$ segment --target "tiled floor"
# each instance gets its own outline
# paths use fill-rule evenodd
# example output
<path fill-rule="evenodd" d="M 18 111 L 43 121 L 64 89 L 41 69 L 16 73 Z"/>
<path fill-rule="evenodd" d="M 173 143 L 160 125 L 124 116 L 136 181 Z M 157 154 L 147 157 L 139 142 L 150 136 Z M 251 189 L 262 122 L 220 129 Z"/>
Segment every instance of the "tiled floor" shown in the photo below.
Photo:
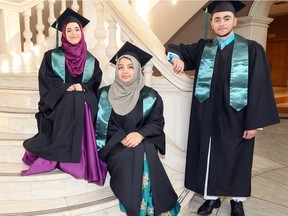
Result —
<path fill-rule="evenodd" d="M 247 199 L 244 203 L 244 207 L 246 216 L 288 216 L 288 114 L 280 114 L 281 120 L 280 124 L 267 127 L 257 135 L 255 145 L 254 161 L 253 166 L 252 189 L 252 196 Z M 222 205 L 218 210 L 214 209 L 212 216 L 230 216 L 230 197 L 221 197 L 222 201 Z M 189 216 L 195 216 L 198 208 L 203 202 L 203 198 L 196 194 L 192 199 Z"/>

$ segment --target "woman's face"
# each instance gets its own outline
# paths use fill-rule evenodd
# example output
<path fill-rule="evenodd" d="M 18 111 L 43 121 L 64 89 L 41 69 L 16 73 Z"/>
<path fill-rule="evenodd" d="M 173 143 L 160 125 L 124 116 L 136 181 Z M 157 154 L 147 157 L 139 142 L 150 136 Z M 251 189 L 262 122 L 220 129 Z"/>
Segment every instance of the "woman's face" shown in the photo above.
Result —
<path fill-rule="evenodd" d="M 127 83 L 133 80 L 134 76 L 134 67 L 130 59 L 124 57 L 119 60 L 117 71 L 118 73 L 118 75 L 121 81 Z"/>
<path fill-rule="evenodd" d="M 67 24 L 66 27 L 65 31 L 67 40 L 70 44 L 75 45 L 79 43 L 81 39 L 82 36 L 80 27 L 78 23 L 76 22 L 71 22 Z"/>

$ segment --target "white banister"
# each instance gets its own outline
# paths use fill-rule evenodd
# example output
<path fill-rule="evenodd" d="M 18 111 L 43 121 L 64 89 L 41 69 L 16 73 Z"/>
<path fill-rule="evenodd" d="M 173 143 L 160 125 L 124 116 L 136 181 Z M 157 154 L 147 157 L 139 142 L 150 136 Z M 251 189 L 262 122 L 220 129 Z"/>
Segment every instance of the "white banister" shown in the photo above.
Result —
<path fill-rule="evenodd" d="M 38 33 L 37 34 L 36 39 L 36 43 L 39 44 L 43 43 L 45 40 L 45 36 L 43 32 L 45 28 L 44 24 L 43 23 L 42 14 L 43 16 L 44 3 L 42 2 L 37 5 L 36 4 L 37 20 L 36 29 Z"/>
<path fill-rule="evenodd" d="M 97 58 L 101 60 L 106 61 L 107 60 L 106 56 L 103 55 L 105 52 L 106 54 L 106 46 L 105 41 L 107 36 L 107 32 L 105 28 L 105 15 L 104 9 L 102 5 L 99 1 L 94 1 L 94 4 L 96 8 L 96 16 L 97 22 L 96 27 L 94 33 L 95 39 L 96 37 L 97 42 L 95 46 L 95 53 L 99 53 L 98 54 L 102 53 L 103 54 L 102 55 L 97 55 Z"/>
<path fill-rule="evenodd" d="M 29 10 L 24 11 L 23 15 L 24 19 L 24 28 L 23 37 L 25 38 L 24 47 L 23 46 L 24 50 L 24 51 L 28 51 L 32 49 L 33 45 L 32 40 L 31 42 L 32 34 L 30 27 L 30 21 L 31 13 L 31 9 L 27 9 Z"/>
<path fill-rule="evenodd" d="M 48 19 L 49 27 L 49 36 L 51 36 L 55 35 L 55 28 L 54 30 L 51 26 L 54 22 L 56 20 L 54 12 L 54 8 L 55 0 L 48 0 L 49 8 L 49 15 Z"/>
<path fill-rule="evenodd" d="M 139 16 L 129 3 L 125 1 L 99 0 L 104 7 L 106 12 L 110 14 L 117 23 L 134 44 L 140 47 L 149 53 L 153 55 L 153 59 L 151 60 L 154 65 L 161 73 L 164 77 L 168 80 L 177 88 L 183 91 L 192 91 L 193 87 L 193 79 L 184 74 L 178 75 L 173 72 L 173 68 L 171 64 L 167 61 L 164 47 L 160 40 L 156 36 L 147 25 Z"/>
<path fill-rule="evenodd" d="M 73 0 L 73 2 L 71 6 L 71 9 L 77 12 L 78 12 L 79 8 L 79 3 L 78 5 L 77 0 Z"/>
<path fill-rule="evenodd" d="M 115 55 L 115 54 L 118 50 L 117 41 L 117 36 L 116 32 L 117 28 L 116 24 L 112 17 L 108 14 L 106 14 L 106 18 L 108 25 L 108 44 L 106 50 L 106 54 L 109 60 L 110 59 Z"/>
<path fill-rule="evenodd" d="M 66 7 L 66 0 L 61 0 L 61 7 L 60 14 L 61 14 L 65 11 Z"/>
<path fill-rule="evenodd" d="M 146 85 L 150 87 L 153 85 L 152 80 L 153 82 L 152 76 L 153 78 L 153 65 L 151 61 L 149 61 L 145 66 L 143 70 L 144 78 L 145 82 L 145 86 Z"/>

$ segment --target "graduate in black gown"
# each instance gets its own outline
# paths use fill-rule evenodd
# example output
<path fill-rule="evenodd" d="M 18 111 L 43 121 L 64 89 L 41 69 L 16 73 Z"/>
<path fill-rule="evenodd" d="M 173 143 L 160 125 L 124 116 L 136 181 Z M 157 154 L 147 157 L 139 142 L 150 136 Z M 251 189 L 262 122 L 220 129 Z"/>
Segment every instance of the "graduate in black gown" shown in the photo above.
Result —
<path fill-rule="evenodd" d="M 241 1 L 214 1 L 208 5 L 208 12 L 212 14 L 211 27 L 217 35 L 216 39 L 201 40 L 197 43 L 189 45 L 169 45 L 166 50 L 168 60 L 172 63 L 175 73 L 181 73 L 185 70 L 195 70 L 195 78 L 188 140 L 185 179 L 185 187 L 202 195 L 206 201 L 198 210 L 199 215 L 210 215 L 214 208 L 220 207 L 221 203 L 219 196 L 231 196 L 231 216 L 239 216 L 244 215 L 243 201 L 251 195 L 251 174 L 255 136 L 260 128 L 278 123 L 279 121 L 270 78 L 270 73 L 265 51 L 262 46 L 255 41 L 248 40 L 234 33 L 233 28 L 237 23 L 236 12 L 245 6 Z"/>
<path fill-rule="evenodd" d="M 83 28 L 90 22 L 86 18 L 68 8 L 60 16 L 52 26 L 58 30 L 62 31 L 61 46 L 51 50 L 47 51 L 44 55 L 39 72 L 39 88 L 40 100 L 38 104 L 39 112 L 35 115 L 38 127 L 38 133 L 33 137 L 24 141 L 24 146 L 26 151 L 22 161 L 29 166 L 28 170 L 22 171 L 22 175 L 28 175 L 38 173 L 51 171 L 57 168 L 72 175 L 77 178 L 82 178 L 101 185 L 104 183 L 104 179 L 99 177 L 98 163 L 94 124 L 95 126 L 98 103 L 96 93 L 99 87 L 102 77 L 102 72 L 100 68 L 98 60 L 89 53 L 84 37 Z"/>
<path fill-rule="evenodd" d="M 164 125 L 163 108 L 163 103 L 159 94 L 153 89 L 144 85 L 144 78 L 141 71 L 141 67 L 149 61 L 152 56 L 127 41 L 112 59 L 111 62 L 116 65 L 115 80 L 111 85 L 104 87 L 99 90 L 99 108 L 96 126 L 96 131 L 97 143 L 100 157 L 106 164 L 111 177 L 110 184 L 112 190 L 120 202 L 120 209 L 129 216 L 164 215 L 169 215 L 173 216 L 177 215 L 180 210 L 180 206 L 177 201 L 178 197 L 172 186 L 157 153 L 165 154 L 165 135 L 163 129 Z"/>

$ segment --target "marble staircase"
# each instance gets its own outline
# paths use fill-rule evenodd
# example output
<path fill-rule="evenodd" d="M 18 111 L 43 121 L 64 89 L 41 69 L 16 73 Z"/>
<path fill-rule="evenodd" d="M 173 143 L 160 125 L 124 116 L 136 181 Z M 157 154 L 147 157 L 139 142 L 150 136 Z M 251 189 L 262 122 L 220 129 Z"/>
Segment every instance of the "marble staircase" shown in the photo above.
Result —
<path fill-rule="evenodd" d="M 0 81 L 0 161 L 0 214 L 5 216 L 14 215 L 20 216 L 21 215 L 83 215 L 120 215 L 118 208 L 118 201 L 112 192 L 109 186 L 109 177 L 103 187 L 80 180 L 74 178 L 69 175 L 58 170 L 52 172 L 22 177 L 20 174 L 21 170 L 28 168 L 20 161 L 25 150 L 22 146 L 23 141 L 36 133 L 36 122 L 34 115 L 37 111 L 37 104 L 39 97 L 37 83 L 37 75 L 34 73 L 22 73 L 20 74 L 0 74 Z"/>

